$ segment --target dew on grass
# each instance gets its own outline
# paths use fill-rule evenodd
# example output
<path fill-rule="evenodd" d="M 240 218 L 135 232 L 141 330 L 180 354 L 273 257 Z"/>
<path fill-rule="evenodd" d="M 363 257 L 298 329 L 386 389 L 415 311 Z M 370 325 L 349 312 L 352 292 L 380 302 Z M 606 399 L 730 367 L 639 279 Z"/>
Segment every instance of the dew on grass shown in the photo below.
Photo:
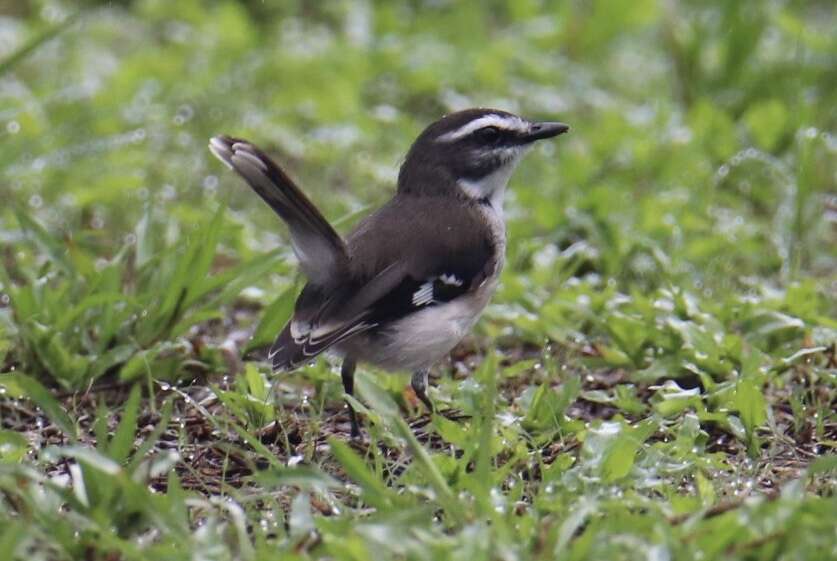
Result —
<path fill-rule="evenodd" d="M 208 191 L 213 192 L 217 189 L 218 183 L 219 181 L 217 175 L 208 175 L 203 179 L 202 184 L 203 188 Z"/>
<path fill-rule="evenodd" d="M 169 201 L 173 200 L 176 196 L 177 192 L 174 186 L 170 184 L 164 184 L 160 192 L 160 199 L 164 201 Z"/>
<path fill-rule="evenodd" d="M 6 125 L 6 129 L 9 134 L 17 134 L 20 130 L 20 125 L 17 121 L 13 120 L 10 120 Z"/>
<path fill-rule="evenodd" d="M 191 120 L 194 115 L 194 110 L 191 105 L 185 104 L 179 106 L 173 119 L 173 123 L 178 126 L 182 125 L 188 121 Z"/>

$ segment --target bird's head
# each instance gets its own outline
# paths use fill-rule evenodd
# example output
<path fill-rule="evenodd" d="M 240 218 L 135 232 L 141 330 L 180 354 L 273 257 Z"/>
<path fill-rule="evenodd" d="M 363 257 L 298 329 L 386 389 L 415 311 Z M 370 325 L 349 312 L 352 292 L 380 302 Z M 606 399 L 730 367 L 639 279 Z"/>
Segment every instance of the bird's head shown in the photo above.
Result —
<path fill-rule="evenodd" d="M 420 195 L 451 195 L 492 202 L 501 197 L 510 176 L 523 154 L 538 140 L 554 137 L 569 131 L 569 126 L 558 122 L 534 122 L 501 110 L 480 108 L 465 110 L 449 114 L 428 126 L 415 141 L 409 151 L 399 173 L 399 192 Z"/>

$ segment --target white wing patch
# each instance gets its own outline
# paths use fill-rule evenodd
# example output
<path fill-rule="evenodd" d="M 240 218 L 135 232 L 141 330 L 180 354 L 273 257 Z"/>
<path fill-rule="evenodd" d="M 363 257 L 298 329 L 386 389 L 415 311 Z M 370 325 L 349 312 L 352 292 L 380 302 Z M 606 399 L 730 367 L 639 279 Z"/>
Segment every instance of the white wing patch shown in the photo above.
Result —
<path fill-rule="evenodd" d="M 437 279 L 446 285 L 460 287 L 463 285 L 463 281 L 452 274 L 443 274 L 439 276 L 429 279 L 418 288 L 412 297 L 412 304 L 417 307 L 432 303 L 434 299 L 434 283 Z"/>
<path fill-rule="evenodd" d="M 463 281 L 452 274 L 443 274 L 438 277 L 444 284 L 454 286 L 460 287 L 463 285 Z"/>
<path fill-rule="evenodd" d="M 519 117 L 512 115 L 505 116 L 496 114 L 489 114 L 478 118 L 467 123 L 459 128 L 438 137 L 438 141 L 443 142 L 450 142 L 464 137 L 479 129 L 490 126 L 494 126 L 503 130 L 510 130 L 522 132 L 528 131 L 529 125 L 524 120 Z"/>
<path fill-rule="evenodd" d="M 421 285 L 417 291 L 412 295 L 412 302 L 414 306 L 422 306 L 431 303 L 433 300 L 433 281 L 431 280 Z"/>

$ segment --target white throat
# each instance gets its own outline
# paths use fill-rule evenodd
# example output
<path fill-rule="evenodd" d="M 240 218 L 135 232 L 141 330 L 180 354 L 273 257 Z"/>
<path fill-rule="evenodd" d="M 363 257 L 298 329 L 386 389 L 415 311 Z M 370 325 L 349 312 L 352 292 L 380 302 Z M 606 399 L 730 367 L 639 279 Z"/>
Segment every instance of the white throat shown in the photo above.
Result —
<path fill-rule="evenodd" d="M 481 178 L 475 180 L 461 179 L 456 182 L 458 186 L 469 198 L 480 200 L 484 199 L 488 201 L 493 209 L 502 215 L 505 191 L 510 178 L 520 159 L 523 154 L 519 153 L 505 164 L 493 172 Z"/>

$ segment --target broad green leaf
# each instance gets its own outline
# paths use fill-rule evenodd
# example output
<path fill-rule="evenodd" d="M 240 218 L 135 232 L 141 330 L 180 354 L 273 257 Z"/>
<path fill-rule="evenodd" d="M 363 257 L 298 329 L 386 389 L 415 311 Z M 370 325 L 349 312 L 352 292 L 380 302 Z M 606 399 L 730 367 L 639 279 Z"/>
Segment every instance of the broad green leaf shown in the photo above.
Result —
<path fill-rule="evenodd" d="M 11 463 L 19 462 L 25 458 L 28 452 L 29 445 L 26 439 L 19 433 L 13 431 L 0 429 L 0 463 L 4 462 Z"/>
<path fill-rule="evenodd" d="M 270 344 L 276 337 L 291 316 L 295 305 L 298 288 L 295 284 L 285 289 L 269 306 L 262 311 L 261 315 L 261 319 L 252 338 L 247 344 L 246 351 Z"/>
<path fill-rule="evenodd" d="M 735 401 L 738 410 L 742 421 L 749 435 L 752 435 L 754 430 L 765 422 L 767 417 L 767 404 L 761 389 L 750 379 L 742 379 L 737 383 Z"/>
<path fill-rule="evenodd" d="M 606 482 L 613 482 L 628 476 L 634 464 L 636 456 L 641 446 L 658 428 L 657 422 L 650 418 L 641 422 L 635 427 L 625 427 L 613 440 L 603 456 L 600 468 L 602 476 Z"/>

